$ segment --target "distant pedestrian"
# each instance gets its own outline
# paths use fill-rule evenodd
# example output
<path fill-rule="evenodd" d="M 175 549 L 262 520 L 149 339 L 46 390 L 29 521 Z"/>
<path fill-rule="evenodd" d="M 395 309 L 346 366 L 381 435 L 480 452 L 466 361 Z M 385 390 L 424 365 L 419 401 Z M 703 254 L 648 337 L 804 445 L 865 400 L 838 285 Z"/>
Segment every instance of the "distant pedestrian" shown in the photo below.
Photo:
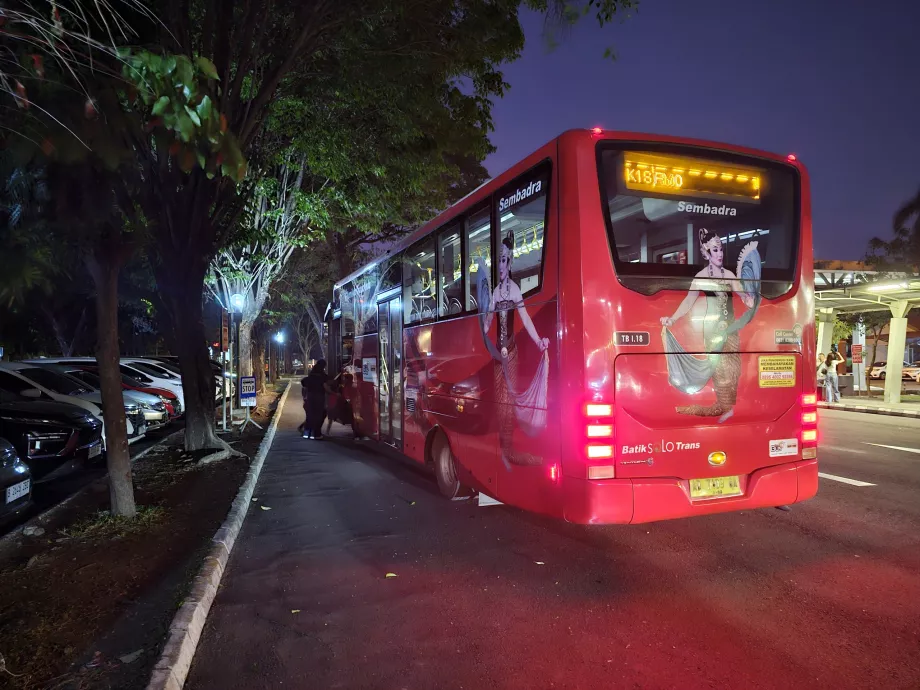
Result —
<path fill-rule="evenodd" d="M 837 365 L 845 360 L 837 352 L 832 352 L 826 356 L 825 360 L 818 369 L 818 375 L 820 379 L 823 375 L 824 383 L 824 402 L 835 403 L 840 401 L 839 384 L 839 380 L 837 372 Z"/>
<path fill-rule="evenodd" d="M 308 376 L 304 377 L 301 382 L 305 414 L 305 422 L 300 426 L 302 435 L 306 438 L 322 439 L 322 425 L 326 415 L 326 394 L 332 392 L 327 373 L 325 360 L 320 359 L 313 366 Z"/>

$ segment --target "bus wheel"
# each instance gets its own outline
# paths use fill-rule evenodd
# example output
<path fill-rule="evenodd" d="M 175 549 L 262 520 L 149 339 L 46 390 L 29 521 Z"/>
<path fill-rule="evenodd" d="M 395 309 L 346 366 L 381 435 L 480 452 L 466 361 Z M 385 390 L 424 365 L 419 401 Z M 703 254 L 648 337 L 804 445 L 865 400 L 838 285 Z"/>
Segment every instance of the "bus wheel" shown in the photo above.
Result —
<path fill-rule="evenodd" d="M 466 490 L 459 479 L 456 459 L 451 451 L 449 443 L 443 433 L 437 433 L 432 443 L 431 454 L 437 481 L 441 494 L 447 498 L 452 499 L 465 495 Z"/>

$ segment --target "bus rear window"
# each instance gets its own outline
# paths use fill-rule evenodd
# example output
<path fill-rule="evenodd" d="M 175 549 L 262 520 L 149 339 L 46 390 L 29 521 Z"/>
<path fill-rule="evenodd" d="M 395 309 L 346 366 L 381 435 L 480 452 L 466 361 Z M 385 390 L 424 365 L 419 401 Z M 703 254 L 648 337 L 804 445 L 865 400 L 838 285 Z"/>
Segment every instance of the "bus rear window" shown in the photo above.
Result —
<path fill-rule="evenodd" d="M 658 148 L 647 145 L 633 149 L 601 144 L 598 158 L 602 201 L 617 275 L 653 278 L 691 278 L 709 263 L 700 240 L 711 241 L 716 235 L 722 242 L 725 269 L 735 272 L 738 255 L 748 245 L 754 241 L 761 261 L 761 281 L 789 283 L 795 274 L 798 227 L 798 175 L 792 167 L 759 159 L 671 146 Z"/>

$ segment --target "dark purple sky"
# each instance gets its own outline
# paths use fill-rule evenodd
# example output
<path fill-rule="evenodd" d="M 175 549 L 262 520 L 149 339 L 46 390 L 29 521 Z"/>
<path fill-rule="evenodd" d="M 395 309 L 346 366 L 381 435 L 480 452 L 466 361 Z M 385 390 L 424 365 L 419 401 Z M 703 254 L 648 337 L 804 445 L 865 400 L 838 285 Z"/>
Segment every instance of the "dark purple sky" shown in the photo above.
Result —
<path fill-rule="evenodd" d="M 638 13 L 624 23 L 600 29 L 592 19 L 576 27 L 554 51 L 548 52 L 541 37 L 543 19 L 529 14 L 522 17 L 528 41 L 523 57 L 504 71 L 512 89 L 494 107 L 496 152 L 485 162 L 491 174 L 496 175 L 566 129 L 599 125 L 606 128 L 678 135 L 729 142 L 780 153 L 796 153 L 809 170 L 812 184 L 815 255 L 820 258 L 858 259 L 863 257 L 868 239 L 874 235 L 889 237 L 893 211 L 920 187 L 920 0 L 759 0 L 642 0 Z M 606 46 L 613 45 L 618 57 L 614 63 L 601 57 Z"/>

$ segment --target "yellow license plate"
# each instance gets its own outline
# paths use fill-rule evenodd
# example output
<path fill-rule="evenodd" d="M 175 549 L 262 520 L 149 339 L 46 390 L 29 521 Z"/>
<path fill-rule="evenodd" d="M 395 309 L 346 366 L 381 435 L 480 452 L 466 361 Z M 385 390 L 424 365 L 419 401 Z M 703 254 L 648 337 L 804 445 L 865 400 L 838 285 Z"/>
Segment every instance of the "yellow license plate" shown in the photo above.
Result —
<path fill-rule="evenodd" d="M 740 481 L 738 476 L 697 479 L 690 480 L 690 494 L 692 499 L 709 498 L 741 495 Z"/>

